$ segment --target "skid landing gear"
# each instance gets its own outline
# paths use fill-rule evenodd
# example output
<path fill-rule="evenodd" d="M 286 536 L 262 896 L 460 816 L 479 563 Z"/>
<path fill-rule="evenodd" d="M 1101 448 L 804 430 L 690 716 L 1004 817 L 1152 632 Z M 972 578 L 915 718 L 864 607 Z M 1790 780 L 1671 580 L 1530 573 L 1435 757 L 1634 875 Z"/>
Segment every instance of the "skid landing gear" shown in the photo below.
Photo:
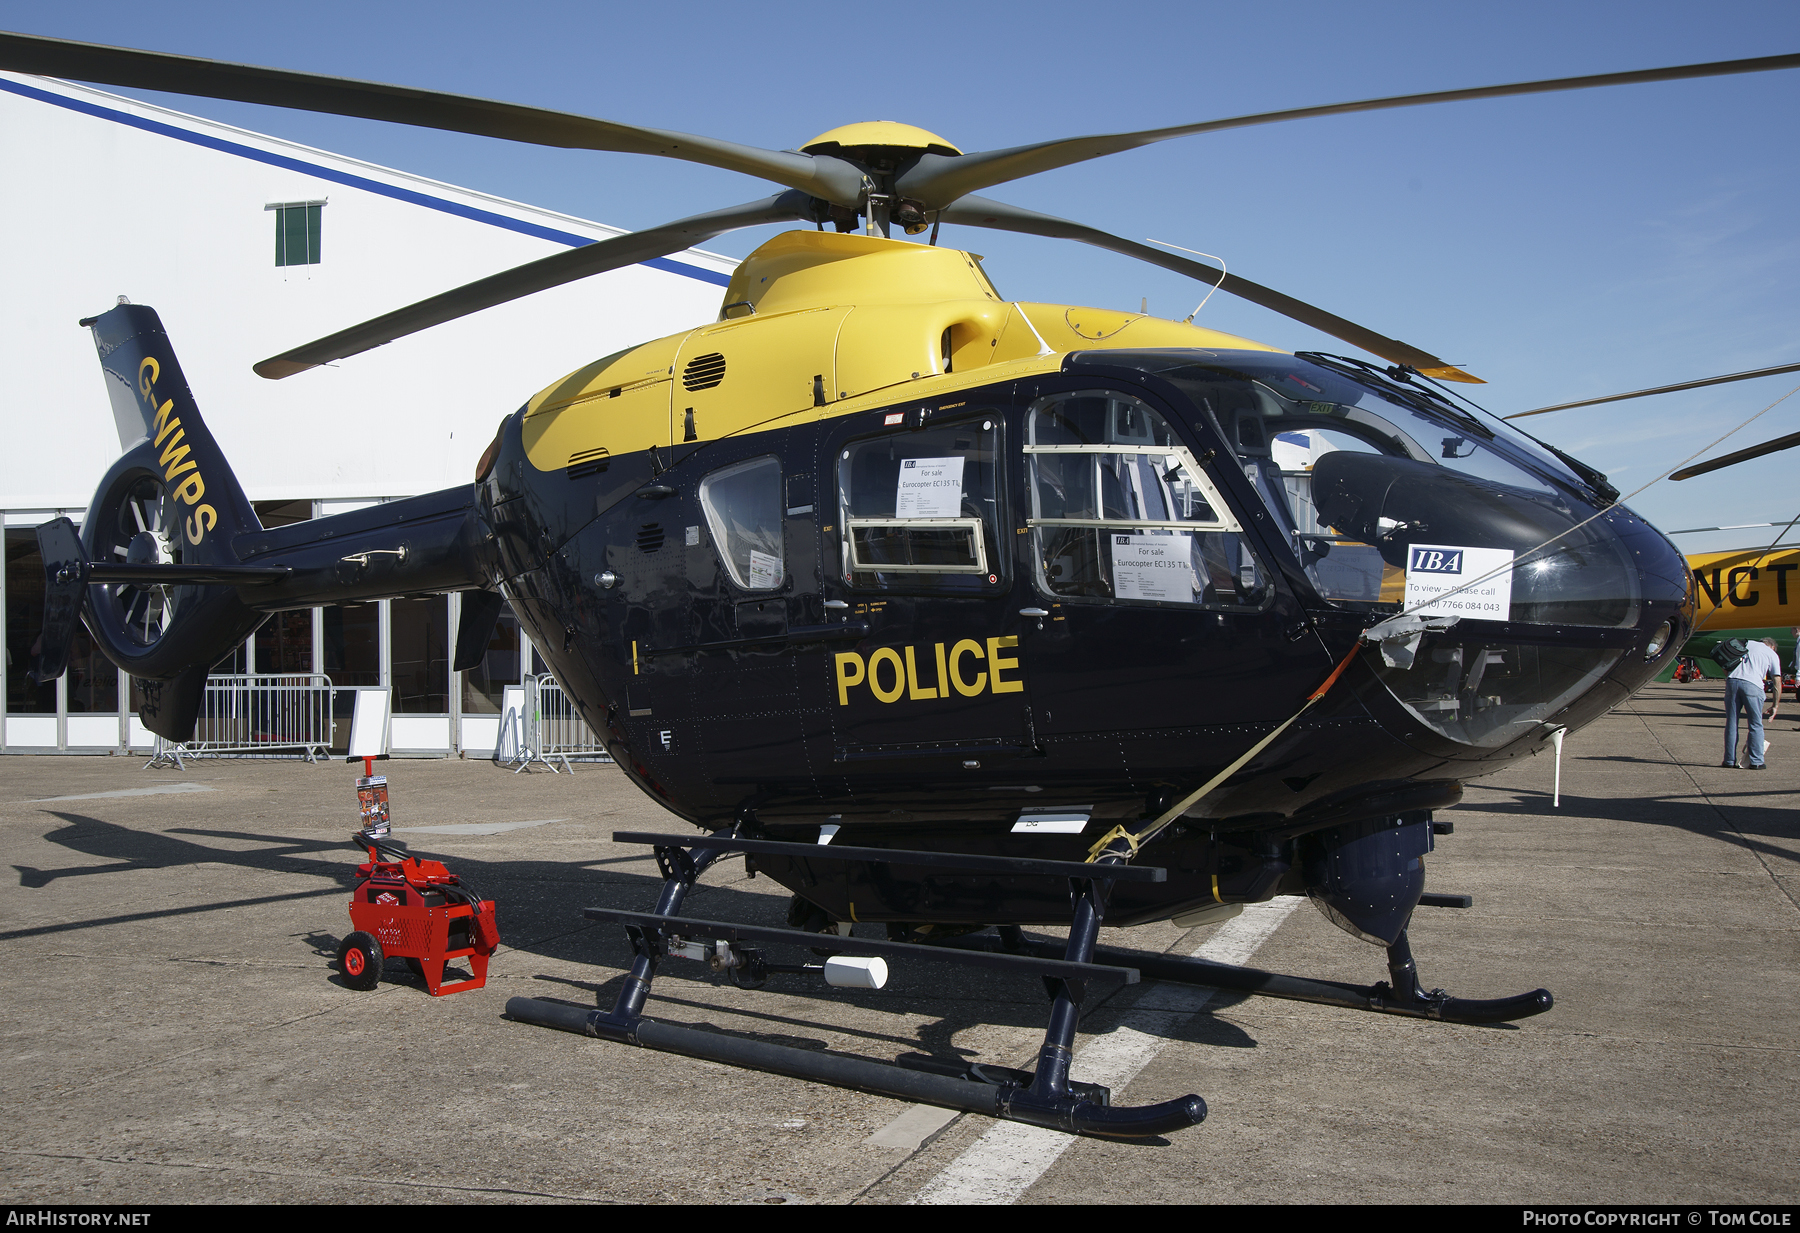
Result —
<path fill-rule="evenodd" d="M 1405 931 L 1386 952 L 1391 981 L 1368 986 L 1291 976 L 1193 958 L 1108 947 L 1094 947 L 1092 961 L 1136 968 L 1144 978 L 1236 991 L 1262 996 L 1462 1024 L 1508 1023 L 1552 1010 L 1554 997 L 1545 988 L 1507 998 L 1483 1000 L 1451 997 L 1440 989 L 1423 991 Z M 1026 936 L 1015 927 L 1002 927 L 998 936 L 951 939 L 939 945 L 1035 955 L 1049 952 L 1056 943 Z"/>
<path fill-rule="evenodd" d="M 1143 1107 L 1114 1107 L 1107 1088 L 1070 1080 L 1069 1069 L 1082 1000 L 1090 983 L 1135 983 L 1139 974 L 1128 966 L 1095 964 L 1095 941 L 1111 881 L 1163 881 L 1165 870 L 1140 867 L 782 843 L 771 841 L 620 833 L 614 841 L 652 843 L 666 882 L 653 914 L 589 908 L 587 918 L 624 923 L 636 953 L 631 972 L 609 1012 L 527 998 L 512 998 L 505 1009 L 511 1018 L 563 1031 L 1096 1137 L 1123 1139 L 1154 1137 L 1199 1124 L 1206 1115 L 1206 1103 L 1195 1094 Z M 762 962 L 757 952 L 744 943 L 777 942 L 823 950 L 923 959 L 1041 975 L 1054 990 L 1050 1019 L 1034 1072 L 998 1067 L 942 1067 L 929 1062 L 900 1066 L 782 1046 L 657 1022 L 642 1014 L 658 962 L 666 956 L 698 950 L 695 937 L 711 939 L 710 952 L 733 976 Z M 822 859 L 929 866 L 1068 878 L 1075 912 L 1066 944 L 1044 944 L 1031 954 L 1006 954 L 704 921 L 677 915 L 690 888 L 710 865 L 732 851 Z"/>

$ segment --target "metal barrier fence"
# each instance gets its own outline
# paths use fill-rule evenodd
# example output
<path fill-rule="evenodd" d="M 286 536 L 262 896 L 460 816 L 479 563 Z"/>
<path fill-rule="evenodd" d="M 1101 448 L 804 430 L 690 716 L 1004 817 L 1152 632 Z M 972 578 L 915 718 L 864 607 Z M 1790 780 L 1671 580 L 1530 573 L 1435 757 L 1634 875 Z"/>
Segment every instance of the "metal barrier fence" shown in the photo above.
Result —
<path fill-rule="evenodd" d="M 503 763 L 518 772 L 537 762 L 557 771 L 553 761 L 561 761 L 563 769 L 573 771 L 569 760 L 574 759 L 611 763 L 613 759 L 599 739 L 588 726 L 551 674 L 524 677 L 524 701 L 519 717 L 515 753 Z M 495 753 L 506 743 L 504 728 Z"/>
<path fill-rule="evenodd" d="M 209 675 L 193 739 L 178 744 L 158 738 L 150 765 L 182 765 L 182 758 L 224 755 L 268 754 L 281 750 L 299 750 L 310 763 L 328 754 L 333 728 L 333 686 L 325 674 L 287 674 L 279 675 Z"/>

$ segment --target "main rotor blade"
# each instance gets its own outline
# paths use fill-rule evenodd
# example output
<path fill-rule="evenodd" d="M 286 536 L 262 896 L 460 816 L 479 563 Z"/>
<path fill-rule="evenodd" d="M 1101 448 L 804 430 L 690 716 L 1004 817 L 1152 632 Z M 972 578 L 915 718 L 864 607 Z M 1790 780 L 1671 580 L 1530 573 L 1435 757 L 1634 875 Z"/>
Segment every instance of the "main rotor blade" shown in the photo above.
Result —
<path fill-rule="evenodd" d="M 1800 446 L 1800 433 L 1795 433 L 1723 456 L 1719 458 L 1674 472 L 1669 478 L 1679 481 L 1705 474 L 1776 452 Z"/>
<path fill-rule="evenodd" d="M 938 213 L 943 222 L 1074 240 L 1130 256 L 1202 281 L 1336 337 L 1393 363 L 1404 364 L 1434 378 L 1470 383 L 1483 382 L 1442 359 L 1249 280 L 1225 272 L 1213 266 L 1118 237 L 1081 224 L 970 195 Z"/>
<path fill-rule="evenodd" d="M 0 32 L 0 69 L 123 86 L 373 119 L 549 146 L 642 154 L 685 160 L 765 178 L 853 208 L 860 202 L 862 174 L 841 160 L 759 148 L 717 139 L 630 125 L 580 115 L 434 91 L 192 57 Z"/>
<path fill-rule="evenodd" d="M 795 189 L 776 196 L 575 248 L 464 285 L 257 363 L 253 371 L 266 378 L 281 379 L 310 368 L 366 351 L 418 331 L 546 289 L 683 250 L 732 229 L 810 217 L 808 195 Z"/>
<path fill-rule="evenodd" d="M 1800 371 L 1800 362 L 1664 386 L 1544 407 L 1502 417 L 1509 420 L 1557 411 L 1679 391 L 1791 372 Z"/>
<path fill-rule="evenodd" d="M 898 194 L 936 209 L 960 197 L 1007 181 L 1177 137 L 1324 116 L 1508 96 L 1767 71 L 1800 67 L 1800 54 L 1774 56 L 1380 98 L 1242 116 L 1173 127 L 1064 139 L 1005 149 L 950 156 L 927 154 L 897 182 Z"/>

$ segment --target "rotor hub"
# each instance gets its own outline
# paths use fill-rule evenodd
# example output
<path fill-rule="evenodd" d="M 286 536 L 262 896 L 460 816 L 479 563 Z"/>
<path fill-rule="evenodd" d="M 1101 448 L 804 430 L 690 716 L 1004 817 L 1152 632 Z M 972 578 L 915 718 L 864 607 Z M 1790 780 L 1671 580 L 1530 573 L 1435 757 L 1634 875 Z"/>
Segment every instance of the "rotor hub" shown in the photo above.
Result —
<path fill-rule="evenodd" d="M 169 564 L 173 562 L 173 554 L 166 534 L 155 530 L 146 530 L 134 534 L 127 547 L 124 563 L 134 565 Z"/>

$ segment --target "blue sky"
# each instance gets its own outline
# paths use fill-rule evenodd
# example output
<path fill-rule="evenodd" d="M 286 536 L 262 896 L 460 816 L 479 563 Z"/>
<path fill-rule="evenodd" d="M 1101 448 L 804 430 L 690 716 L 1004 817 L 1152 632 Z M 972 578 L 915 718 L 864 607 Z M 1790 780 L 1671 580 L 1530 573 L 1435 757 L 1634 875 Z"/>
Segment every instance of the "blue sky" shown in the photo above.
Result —
<path fill-rule="evenodd" d="M 1800 51 L 1800 5 L 1789 3 L 1233 4 L 916 3 L 908 6 L 315 3 L 293 6 L 87 2 L 77 7 L 0 3 L 0 27 L 487 96 L 782 148 L 854 119 L 904 119 L 970 150 L 1366 97 Z M 998 187 L 987 195 L 1140 239 L 1152 237 L 1221 255 L 1232 270 L 1460 363 L 1492 384 L 1469 392 L 1499 412 L 1800 359 L 1799 70 L 1314 120 L 1187 138 Z M 382 124 L 170 96 L 143 95 L 170 107 L 632 229 L 762 196 L 774 188 L 733 173 L 634 156 L 544 149 Z M 1794 387 L 1778 378 L 1535 418 L 1524 425 L 1603 470 L 1629 492 Z M 1203 290 L 1176 275 L 1072 244 L 947 228 L 942 241 L 980 252 L 1003 295 L 1186 315 Z M 1800 510 L 1799 450 L 1699 479 L 1653 486 L 1632 504 L 1665 529 L 1790 518 Z M 1199 321 L 1292 349 L 1353 349 L 1221 293 Z M 1717 449 L 1722 451 L 1800 430 L 1799 394 Z M 1760 531 L 1681 537 L 1684 549 L 1756 545 Z M 721 238 L 709 247 L 740 257 L 774 232 L 766 228 Z"/>

